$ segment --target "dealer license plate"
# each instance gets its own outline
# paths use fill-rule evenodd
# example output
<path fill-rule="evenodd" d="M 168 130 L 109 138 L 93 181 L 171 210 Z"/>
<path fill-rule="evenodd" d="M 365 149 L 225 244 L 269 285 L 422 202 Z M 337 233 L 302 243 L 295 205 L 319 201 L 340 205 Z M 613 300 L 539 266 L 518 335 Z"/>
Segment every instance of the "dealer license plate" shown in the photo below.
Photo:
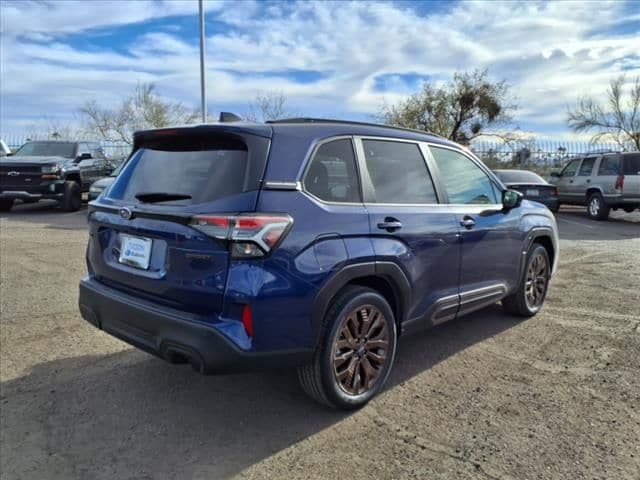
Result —
<path fill-rule="evenodd" d="M 126 235 L 121 235 L 121 246 L 119 260 L 120 263 L 147 270 L 149 267 L 152 243 L 151 239 Z"/>

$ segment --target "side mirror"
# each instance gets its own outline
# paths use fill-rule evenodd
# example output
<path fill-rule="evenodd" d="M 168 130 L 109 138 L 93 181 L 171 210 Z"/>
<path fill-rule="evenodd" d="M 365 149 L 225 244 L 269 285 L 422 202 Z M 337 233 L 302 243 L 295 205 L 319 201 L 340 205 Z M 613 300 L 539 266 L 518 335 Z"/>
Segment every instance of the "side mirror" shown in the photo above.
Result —
<path fill-rule="evenodd" d="M 91 153 L 82 153 L 77 157 L 77 161 L 79 162 L 83 160 L 92 159 L 92 157 Z"/>
<path fill-rule="evenodd" d="M 559 172 L 553 171 L 555 172 L 551 172 L 550 175 L 551 178 L 560 178 L 561 176 L 560 172 Z"/>
<path fill-rule="evenodd" d="M 513 190 L 506 190 L 503 192 L 502 199 L 503 207 L 508 210 L 515 208 L 520 206 L 523 198 L 523 196 L 520 192 Z"/>

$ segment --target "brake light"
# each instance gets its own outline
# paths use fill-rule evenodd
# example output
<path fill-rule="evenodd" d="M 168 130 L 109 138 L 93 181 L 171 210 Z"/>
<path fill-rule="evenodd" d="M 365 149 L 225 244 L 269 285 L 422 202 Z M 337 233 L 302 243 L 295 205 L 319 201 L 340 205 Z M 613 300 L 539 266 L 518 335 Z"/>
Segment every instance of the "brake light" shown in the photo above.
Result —
<path fill-rule="evenodd" d="M 618 175 L 615 182 L 615 189 L 618 190 L 622 190 L 624 185 L 624 175 Z"/>
<path fill-rule="evenodd" d="M 269 253 L 284 237 L 292 223 L 292 219 L 288 215 L 270 214 L 242 214 L 235 216 L 205 215 L 197 215 L 191 218 L 190 226 L 214 238 L 230 242 L 230 250 L 233 258 L 253 258 L 262 257 Z"/>

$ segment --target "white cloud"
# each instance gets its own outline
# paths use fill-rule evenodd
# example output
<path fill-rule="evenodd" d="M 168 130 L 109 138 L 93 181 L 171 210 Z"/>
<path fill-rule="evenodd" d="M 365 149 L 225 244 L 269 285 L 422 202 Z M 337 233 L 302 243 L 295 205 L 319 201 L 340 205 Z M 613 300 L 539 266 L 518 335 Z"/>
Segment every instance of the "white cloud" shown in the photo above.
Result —
<path fill-rule="evenodd" d="M 640 27 L 629 33 L 629 21 L 640 22 L 640 15 L 629 15 L 623 2 L 525 2 L 468 2 L 453 4 L 447 12 L 422 15 L 396 4 L 365 2 L 311 2 L 263 4 L 259 2 L 222 3 L 207 1 L 209 25 L 215 19 L 216 30 L 209 34 L 207 44 L 209 102 L 215 109 L 244 106 L 261 90 L 283 90 L 293 108 L 307 114 L 363 116 L 377 112 L 383 101 L 395 102 L 407 94 L 407 86 L 392 75 L 411 73 L 438 79 L 449 77 L 454 71 L 488 67 L 494 79 L 507 78 L 520 107 L 516 120 L 564 131 L 565 108 L 584 92 L 602 93 L 611 78 L 622 72 L 633 74 L 640 71 L 637 40 Z M 2 131 L 11 130 L 6 124 L 53 113 L 70 116 L 88 97 L 112 104 L 139 81 L 155 81 L 161 93 L 194 106 L 198 105 L 199 83 L 197 35 L 186 42 L 180 32 L 173 32 L 170 16 L 198 14 L 196 1 L 128 2 L 126 8 L 118 8 L 121 3 L 97 2 L 4 2 L 1 6 L 2 50 L 1 70 Z M 139 24 L 167 16 L 167 21 L 157 31 L 142 33 L 124 49 L 80 49 L 67 39 L 78 32 L 115 31 L 122 25 Z M 325 74 L 314 82 L 297 82 L 293 76 L 273 73 L 291 70 L 313 70 Z M 384 93 L 376 89 L 376 76 L 389 75 Z M 624 35 L 611 34 L 620 21 L 628 24 Z"/>

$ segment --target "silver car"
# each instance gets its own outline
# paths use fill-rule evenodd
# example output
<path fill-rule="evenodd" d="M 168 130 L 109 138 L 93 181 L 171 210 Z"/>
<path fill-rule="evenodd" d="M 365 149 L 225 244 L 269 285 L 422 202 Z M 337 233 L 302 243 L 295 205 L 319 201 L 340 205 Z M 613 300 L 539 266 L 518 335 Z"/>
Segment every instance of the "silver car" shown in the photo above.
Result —
<path fill-rule="evenodd" d="M 552 173 L 550 182 L 557 186 L 560 204 L 583 205 L 587 206 L 587 212 L 590 218 L 597 220 L 606 220 L 611 209 L 616 210 L 620 208 L 627 212 L 631 212 L 636 209 L 640 209 L 640 152 L 628 152 L 626 153 L 615 153 L 593 154 L 572 159 L 560 173 Z"/>

